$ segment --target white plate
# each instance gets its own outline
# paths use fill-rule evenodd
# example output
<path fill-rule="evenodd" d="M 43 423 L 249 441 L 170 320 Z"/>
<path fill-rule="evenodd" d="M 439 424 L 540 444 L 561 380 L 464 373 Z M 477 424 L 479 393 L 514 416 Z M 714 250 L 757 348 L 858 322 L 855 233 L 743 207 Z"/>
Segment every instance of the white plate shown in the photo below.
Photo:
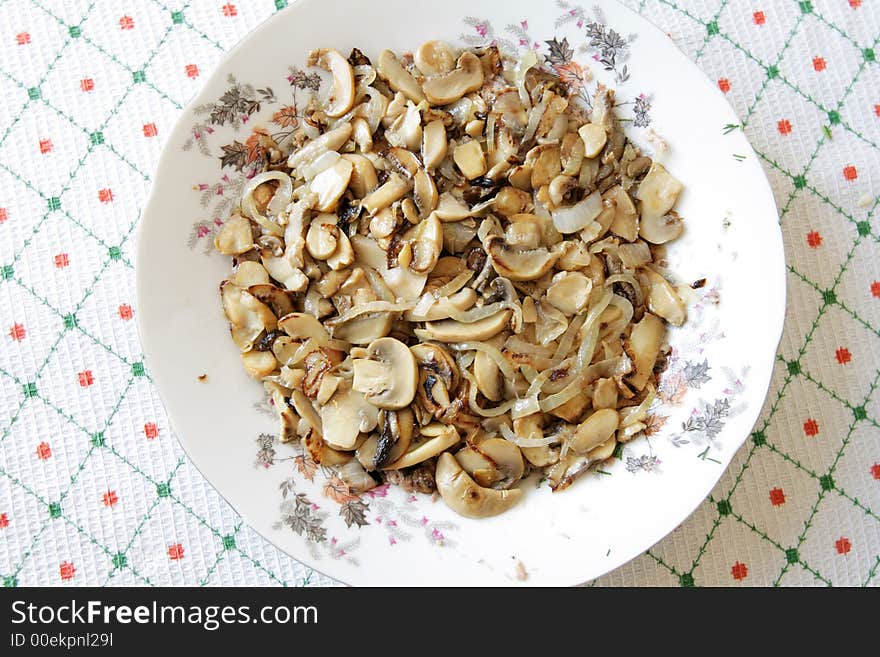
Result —
<path fill-rule="evenodd" d="M 289 555 L 343 582 L 358 585 L 423 585 L 574 584 L 597 577 L 641 553 L 681 523 L 707 495 L 753 427 L 767 391 L 785 308 L 784 254 L 773 196 L 757 159 L 740 130 L 725 133 L 724 126 L 740 122 L 719 92 L 661 31 L 615 2 L 590 0 L 590 8 L 521 1 L 449 0 L 428 6 L 406 0 L 356 1 L 300 0 L 260 26 L 229 54 L 178 122 L 165 147 L 141 227 L 137 266 L 140 328 L 148 365 L 182 445 L 197 467 L 249 524 Z M 253 128 L 290 129 L 282 107 L 306 98 L 303 87 L 317 80 L 289 68 L 304 67 L 307 52 L 314 47 L 359 48 L 372 57 L 385 47 L 405 52 L 432 37 L 463 45 L 495 41 L 506 51 L 537 47 L 546 56 L 553 40 L 553 63 L 571 79 L 579 70 L 570 57 L 615 89 L 630 137 L 664 163 L 686 186 L 678 207 L 686 220 L 686 234 L 670 251 L 670 268 L 685 281 L 708 279 L 691 304 L 689 323 L 670 337 L 674 350 L 650 437 L 629 443 L 620 455 L 558 495 L 527 483 L 523 502 L 501 517 L 476 521 L 458 517 L 441 503 L 385 487 L 351 500 L 336 488 L 330 471 L 314 470 L 293 447 L 275 444 L 276 421 L 263 405 L 263 388 L 244 374 L 219 303 L 217 284 L 229 273 L 229 258 L 209 254 L 214 230 L 227 215 L 251 161 L 260 154 L 247 142 Z M 658 148 L 657 135 L 670 145 L 664 153 Z M 521 561 L 529 578 L 515 577 Z"/>

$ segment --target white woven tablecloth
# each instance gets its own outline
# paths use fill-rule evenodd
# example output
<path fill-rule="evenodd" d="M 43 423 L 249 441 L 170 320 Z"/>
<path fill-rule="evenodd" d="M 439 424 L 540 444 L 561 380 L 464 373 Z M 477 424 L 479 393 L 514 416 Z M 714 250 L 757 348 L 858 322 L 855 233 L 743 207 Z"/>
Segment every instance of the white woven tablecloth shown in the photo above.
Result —
<path fill-rule="evenodd" d="M 183 455 L 143 363 L 137 332 L 132 239 L 163 141 L 183 107 L 229 48 L 288 1 L 278 0 L 0 0 L 0 356 L 0 581 L 8 586 L 129 584 L 292 585 L 334 583 L 276 550 L 241 521 Z M 728 96 L 763 162 L 781 210 L 789 270 L 789 311 L 771 391 L 755 431 L 709 498 L 688 521 L 646 554 L 595 582 L 608 585 L 877 585 L 880 552 L 880 221 L 875 217 L 880 181 L 880 7 L 875 0 L 626 0 L 628 4 L 665 30 Z"/>

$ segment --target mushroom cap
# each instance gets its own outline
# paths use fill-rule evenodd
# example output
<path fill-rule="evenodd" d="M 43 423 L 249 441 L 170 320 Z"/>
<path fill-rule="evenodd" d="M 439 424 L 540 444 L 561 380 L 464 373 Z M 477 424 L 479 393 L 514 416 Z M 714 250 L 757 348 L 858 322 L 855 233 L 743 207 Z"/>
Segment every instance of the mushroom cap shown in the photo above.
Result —
<path fill-rule="evenodd" d="M 479 486 L 464 470 L 451 453 L 445 452 L 439 456 L 435 473 L 435 480 L 440 496 L 451 509 L 462 516 L 475 519 L 496 516 L 510 509 L 522 496 L 521 489 L 496 490 Z"/>
<path fill-rule="evenodd" d="M 449 45 L 445 42 L 437 40 L 431 40 L 422 44 L 414 53 L 414 63 L 421 73 L 426 76 L 432 76 L 447 73 L 455 67 L 455 57 L 452 50 Z"/>
<path fill-rule="evenodd" d="M 396 410 L 408 406 L 414 399 L 418 382 L 418 370 L 414 355 L 405 344 L 394 338 L 382 337 L 370 343 L 365 358 L 354 360 L 353 389 L 363 393 L 366 400 L 378 408 Z"/>

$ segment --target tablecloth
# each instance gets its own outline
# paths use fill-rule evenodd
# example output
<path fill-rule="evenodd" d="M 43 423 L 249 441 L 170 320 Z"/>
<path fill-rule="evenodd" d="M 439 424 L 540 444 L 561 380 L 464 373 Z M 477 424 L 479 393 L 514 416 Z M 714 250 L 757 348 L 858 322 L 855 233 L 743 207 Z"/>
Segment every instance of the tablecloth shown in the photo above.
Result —
<path fill-rule="evenodd" d="M 6 585 L 331 585 L 335 582 L 287 557 L 250 529 L 188 461 L 170 427 L 138 342 L 133 260 L 135 231 L 163 142 L 183 107 L 227 51 L 261 21 L 290 4 L 285 0 L 0 0 L 0 449 L 0 580 Z M 728 97 L 742 122 L 722 129 L 743 129 L 759 154 L 779 205 L 788 267 L 788 318 L 769 395 L 755 429 L 708 499 L 674 532 L 639 558 L 590 584 L 603 585 L 734 586 L 877 585 L 880 556 L 880 222 L 876 216 L 880 178 L 880 7 L 874 0 L 626 0 L 628 5 L 662 28 Z"/>

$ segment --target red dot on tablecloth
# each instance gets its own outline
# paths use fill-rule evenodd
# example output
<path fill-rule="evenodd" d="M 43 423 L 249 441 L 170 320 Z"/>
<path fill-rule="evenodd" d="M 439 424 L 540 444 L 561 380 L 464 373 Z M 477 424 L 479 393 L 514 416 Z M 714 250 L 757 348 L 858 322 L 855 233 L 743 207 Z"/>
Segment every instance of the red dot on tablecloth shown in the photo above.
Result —
<path fill-rule="evenodd" d="M 10 524 L 6 513 L 2 513 L 1 515 L 0 513 L 0 529 L 4 529 L 8 527 L 9 525 Z"/>
<path fill-rule="evenodd" d="M 852 165 L 848 165 L 848 166 L 844 168 L 843 172 L 844 178 L 848 181 L 852 181 L 858 178 L 858 172 L 856 167 Z"/>
<path fill-rule="evenodd" d="M 26 331 L 25 327 L 21 324 L 16 322 L 10 329 L 9 334 L 11 338 L 15 341 L 20 341 L 24 339 L 26 335 Z"/>
<path fill-rule="evenodd" d="M 119 19 L 119 25 L 122 30 L 131 30 L 134 26 L 134 21 L 132 17 L 125 15 Z"/>
<path fill-rule="evenodd" d="M 880 281 L 873 281 L 870 288 L 871 289 L 871 293 L 875 298 L 880 298 Z"/>
<path fill-rule="evenodd" d="M 229 17 L 233 17 L 237 15 L 237 10 L 236 6 L 230 3 L 226 3 L 228 4 L 223 5 L 222 10 L 223 15 Z"/>
<path fill-rule="evenodd" d="M 98 196 L 101 203 L 107 203 L 112 202 L 114 198 L 113 192 L 110 188 L 105 188 L 98 191 Z"/>
<path fill-rule="evenodd" d="M 190 78 L 195 78 L 199 76 L 199 69 L 197 65 L 193 64 L 187 64 L 185 67 L 185 71 L 186 75 Z"/>
<path fill-rule="evenodd" d="M 812 248 L 818 248 L 822 243 L 823 239 L 820 233 L 816 231 L 810 231 L 807 235 L 806 239 L 808 244 Z"/>
<path fill-rule="evenodd" d="M 39 149 L 42 155 L 51 152 L 53 148 L 53 144 L 51 139 L 44 139 L 39 141 Z"/>
<path fill-rule="evenodd" d="M 814 419 L 810 418 L 804 422 L 803 429 L 804 432 L 807 436 L 812 437 L 816 436 L 819 432 L 819 427 L 818 422 Z"/>
<path fill-rule="evenodd" d="M 820 72 L 826 70 L 826 63 L 824 58 L 818 56 L 813 58 L 812 62 L 815 71 Z"/>
<path fill-rule="evenodd" d="M 117 503 L 119 498 L 115 491 L 109 490 L 103 494 L 102 499 L 104 506 L 108 507 L 112 507 Z"/>
<path fill-rule="evenodd" d="M 747 577 L 748 573 L 748 569 L 746 565 L 738 561 L 731 567 L 731 573 L 732 577 L 736 580 L 741 580 Z"/>
<path fill-rule="evenodd" d="M 41 460 L 46 460 L 50 458 L 52 454 L 51 446 L 45 441 L 40 443 L 37 447 L 36 452 L 37 457 Z"/>
<path fill-rule="evenodd" d="M 790 134 L 792 130 L 792 126 L 789 120 L 783 119 L 779 121 L 777 126 L 778 130 L 782 135 L 786 135 Z"/>
<path fill-rule="evenodd" d="M 874 106 L 875 115 L 876 114 L 879 118 L 880 116 L 880 104 L 878 104 Z"/>
<path fill-rule="evenodd" d="M 873 479 L 880 480 L 880 463 L 876 463 L 871 466 L 871 467 L 870 471 L 872 475 Z"/>
<path fill-rule="evenodd" d="M 61 253 L 54 256 L 54 263 L 56 267 L 60 269 L 69 266 L 69 257 L 67 253 Z"/>
<path fill-rule="evenodd" d="M 720 78 L 717 83 L 720 90 L 724 93 L 730 92 L 731 85 L 730 81 L 726 78 Z"/>
<path fill-rule="evenodd" d="M 93 79 L 89 78 L 85 78 L 80 81 L 80 87 L 83 92 L 89 92 L 93 90 L 95 85 Z"/>
<path fill-rule="evenodd" d="M 835 547 L 838 553 L 842 555 L 848 554 L 852 550 L 852 545 L 849 539 L 845 537 L 842 537 L 835 542 Z"/>
<path fill-rule="evenodd" d="M 157 135 L 157 128 L 155 123 L 148 123 L 143 125 L 143 133 L 145 137 L 153 137 Z"/>
<path fill-rule="evenodd" d="M 16 40 L 18 45 L 25 45 L 30 43 L 30 37 L 29 33 L 25 32 L 21 32 L 16 35 Z"/>
<path fill-rule="evenodd" d="M 89 370 L 85 370 L 78 373 L 77 376 L 78 382 L 81 387 L 88 387 L 94 384 L 94 378 L 92 372 Z"/>
<path fill-rule="evenodd" d="M 156 424 L 151 422 L 149 422 L 144 424 L 144 432 L 146 437 L 151 440 L 158 436 L 159 430 Z"/>
<path fill-rule="evenodd" d="M 133 312 L 131 306 L 127 304 L 123 304 L 118 307 L 118 313 L 120 318 L 124 320 L 129 320 L 133 317 Z"/>
<path fill-rule="evenodd" d="M 782 489 L 777 487 L 770 490 L 769 494 L 769 498 L 772 505 L 776 506 L 780 506 L 784 504 L 786 500 L 785 494 Z"/>
<path fill-rule="evenodd" d="M 0 224 L 4 223 L 8 218 L 8 212 L 6 208 L 0 208 Z"/>
<path fill-rule="evenodd" d="M 179 560 L 184 558 L 184 547 L 179 543 L 177 544 L 169 545 L 168 550 L 168 555 L 171 560 Z"/>
<path fill-rule="evenodd" d="M 861 0 L 848 0 L 848 2 L 851 8 L 856 9 L 860 7 L 861 5 Z"/>
<path fill-rule="evenodd" d="M 757 11 L 753 13 L 753 19 L 755 24 L 760 25 L 764 25 L 766 21 L 764 11 Z"/>
<path fill-rule="evenodd" d="M 846 347 L 841 347 L 836 350 L 835 355 L 837 362 L 842 365 L 846 365 L 850 362 L 852 358 L 852 354 Z"/>
<path fill-rule="evenodd" d="M 71 580 L 75 576 L 76 570 L 72 562 L 61 562 L 59 569 L 61 580 Z"/>

